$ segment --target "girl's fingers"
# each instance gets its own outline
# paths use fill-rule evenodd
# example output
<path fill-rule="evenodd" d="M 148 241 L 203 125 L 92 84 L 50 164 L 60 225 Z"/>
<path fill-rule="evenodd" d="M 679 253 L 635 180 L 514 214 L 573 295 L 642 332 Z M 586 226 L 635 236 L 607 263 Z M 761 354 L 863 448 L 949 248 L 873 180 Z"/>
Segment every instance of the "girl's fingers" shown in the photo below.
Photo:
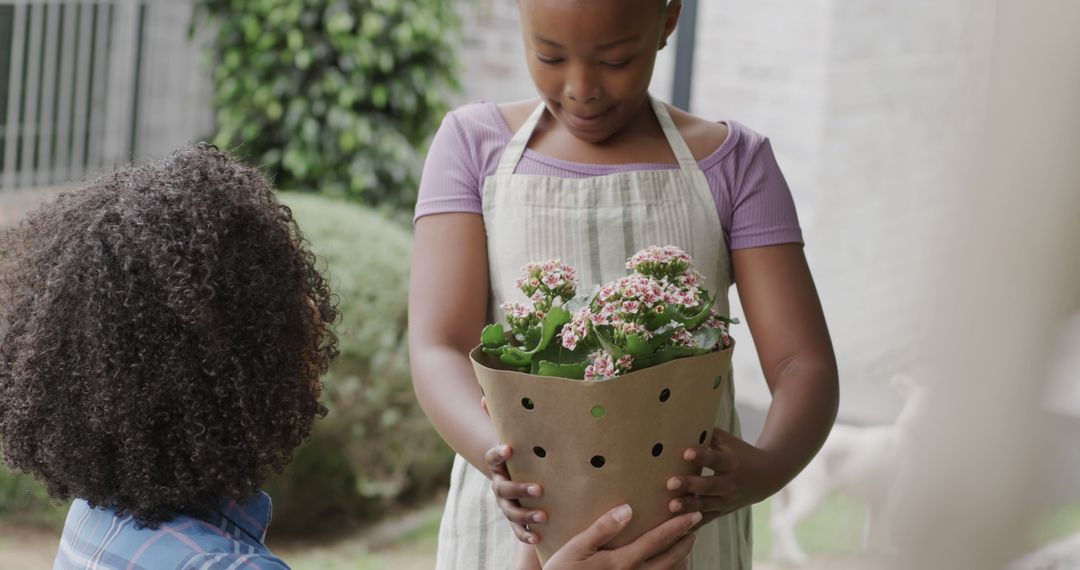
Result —
<path fill-rule="evenodd" d="M 681 476 L 670 478 L 667 482 L 667 489 L 690 495 L 712 495 L 729 496 L 737 492 L 737 485 L 730 477 L 716 476 Z"/>
<path fill-rule="evenodd" d="M 744 441 L 725 431 L 718 427 L 714 427 L 714 429 L 710 441 L 710 447 L 718 447 L 726 443 L 738 441 L 739 442 Z"/>
<path fill-rule="evenodd" d="M 542 523 L 547 521 L 546 513 L 539 511 L 533 511 L 522 507 L 515 501 L 503 499 L 499 499 L 497 503 L 500 509 L 509 521 L 522 525 L 537 524 Z"/>
<path fill-rule="evenodd" d="M 531 483 L 520 483 L 512 481 L 500 475 L 493 475 L 492 480 L 492 487 L 497 497 L 508 499 L 537 498 L 542 495 L 542 489 L 539 484 Z"/>
<path fill-rule="evenodd" d="M 643 570 L 673 570 L 683 568 L 687 568 L 689 563 L 688 558 L 691 552 L 696 536 L 695 534 L 690 534 L 685 536 L 666 551 L 646 562 L 643 567 Z"/>
<path fill-rule="evenodd" d="M 539 535 L 530 531 L 523 525 L 515 523 L 510 523 L 513 531 L 518 540 L 524 543 L 534 545 L 539 543 L 540 539 Z"/>
<path fill-rule="evenodd" d="M 491 469 L 493 471 L 505 465 L 505 463 L 513 453 L 510 447 L 505 445 L 499 445 L 488 450 L 485 454 L 485 460 Z"/>
<path fill-rule="evenodd" d="M 669 511 L 673 513 L 684 513 L 699 512 L 703 513 L 726 512 L 732 511 L 737 503 L 737 499 L 733 497 L 713 496 L 688 496 L 678 499 L 674 499 L 669 502 Z"/>
<path fill-rule="evenodd" d="M 620 561 L 627 563 L 628 567 L 636 567 L 644 561 L 654 559 L 669 550 L 689 533 L 692 527 L 703 519 L 700 513 L 694 513 L 675 517 L 667 521 L 646 533 L 631 543 L 617 549 L 613 551 Z"/>
<path fill-rule="evenodd" d="M 739 468 L 740 464 L 739 458 L 731 452 L 730 448 L 722 446 L 717 448 L 705 447 L 698 446 L 689 448 L 684 452 L 683 459 L 697 465 L 710 468 L 717 474 L 729 474 L 735 471 Z"/>
<path fill-rule="evenodd" d="M 567 568 L 570 563 L 577 563 L 591 558 L 626 527 L 633 515 L 633 511 L 629 505 L 622 505 L 607 512 L 584 530 L 573 537 L 553 556 L 551 565 L 552 569 L 560 564 Z M 625 567 L 630 568 L 644 560 L 645 556 L 641 556 L 635 559 L 632 554 L 625 551 L 635 544 L 641 543 L 647 537 L 641 537 L 633 543 L 611 553 L 612 556 L 619 557 Z M 614 567 L 613 563 L 606 567 Z"/>

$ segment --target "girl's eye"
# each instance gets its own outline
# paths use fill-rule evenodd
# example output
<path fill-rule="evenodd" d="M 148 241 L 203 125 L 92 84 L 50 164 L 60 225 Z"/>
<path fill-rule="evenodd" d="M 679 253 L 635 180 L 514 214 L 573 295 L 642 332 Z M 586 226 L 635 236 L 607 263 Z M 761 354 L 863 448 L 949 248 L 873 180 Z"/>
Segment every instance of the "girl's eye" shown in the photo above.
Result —
<path fill-rule="evenodd" d="M 619 69 L 625 67 L 629 62 L 629 60 L 622 60 L 624 61 L 612 62 L 602 62 L 603 66 L 614 69 Z"/>
<path fill-rule="evenodd" d="M 546 57 L 542 55 L 537 55 L 537 59 L 541 62 L 547 65 L 556 65 L 563 62 L 564 60 L 560 58 L 552 58 Z"/>

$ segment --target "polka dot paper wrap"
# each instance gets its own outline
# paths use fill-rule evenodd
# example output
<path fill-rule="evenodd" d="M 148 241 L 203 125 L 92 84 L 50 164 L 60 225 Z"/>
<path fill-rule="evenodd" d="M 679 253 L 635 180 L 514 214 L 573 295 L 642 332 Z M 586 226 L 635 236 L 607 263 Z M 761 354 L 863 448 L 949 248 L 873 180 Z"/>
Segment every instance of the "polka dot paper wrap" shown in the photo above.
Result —
<path fill-rule="evenodd" d="M 729 419 L 718 417 L 722 396 L 729 387 L 733 346 L 721 351 L 672 361 L 604 381 L 589 382 L 531 375 L 505 369 L 496 357 L 489 357 L 478 348 L 472 352 L 472 361 L 498 436 L 515 451 L 507 464 L 512 480 L 538 483 L 545 489 L 542 498 L 521 501 L 527 508 L 547 511 L 549 523 L 529 525 L 544 538 L 536 548 L 542 561 L 610 509 L 628 502 L 635 513 L 630 524 L 608 547 L 624 545 L 671 517 L 667 503 L 682 493 L 667 491 L 666 480 L 675 475 L 700 475 L 700 470 L 681 458 L 685 448 L 707 442 L 714 426 Z"/>

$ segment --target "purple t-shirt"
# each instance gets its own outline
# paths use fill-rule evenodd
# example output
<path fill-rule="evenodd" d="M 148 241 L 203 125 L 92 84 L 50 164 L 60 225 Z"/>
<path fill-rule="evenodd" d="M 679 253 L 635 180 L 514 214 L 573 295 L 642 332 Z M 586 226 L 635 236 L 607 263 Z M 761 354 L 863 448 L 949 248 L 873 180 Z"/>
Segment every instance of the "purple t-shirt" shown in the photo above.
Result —
<path fill-rule="evenodd" d="M 792 196 L 767 138 L 734 121 L 725 121 L 730 133 L 719 148 L 698 163 L 711 189 L 729 249 L 733 250 L 789 243 L 803 243 Z M 432 141 L 424 167 L 414 219 L 428 215 L 455 212 L 482 213 L 482 197 L 485 178 L 494 174 L 502 154 L 513 135 L 495 103 L 479 102 L 464 106 L 448 113 Z M 678 165 L 648 163 L 608 165 L 574 163 L 547 156 L 527 148 L 516 170 L 517 174 L 572 178 L 583 178 L 639 170 L 677 169 Z"/>

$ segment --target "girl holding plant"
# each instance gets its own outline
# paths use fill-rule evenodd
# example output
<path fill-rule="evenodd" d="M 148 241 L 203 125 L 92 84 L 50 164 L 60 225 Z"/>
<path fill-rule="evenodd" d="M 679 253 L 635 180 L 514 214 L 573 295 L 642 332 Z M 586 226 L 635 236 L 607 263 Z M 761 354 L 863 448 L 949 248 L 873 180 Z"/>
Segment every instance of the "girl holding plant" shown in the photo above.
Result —
<path fill-rule="evenodd" d="M 627 258 L 650 245 L 674 245 L 693 257 L 720 315 L 728 315 L 727 288 L 735 283 L 773 400 L 764 430 L 754 445 L 742 440 L 729 382 L 712 442 L 685 450 L 685 460 L 711 469 L 705 476 L 671 478 L 667 488 L 686 494 L 669 505 L 672 514 L 702 512 L 691 561 L 692 568 L 750 568 L 750 506 L 776 492 L 808 463 L 828 434 L 838 403 L 837 370 L 829 335 L 803 251 L 793 201 L 767 139 L 732 120 L 713 124 L 653 100 L 648 91 L 656 55 L 677 25 L 680 0 L 519 0 L 528 66 L 541 99 L 501 105 L 478 103 L 450 112 L 431 145 L 420 190 L 410 298 L 410 349 L 418 399 L 442 436 L 458 453 L 440 535 L 438 569 L 503 569 L 510 565 L 516 541 L 535 545 L 541 539 L 548 513 L 523 509 L 516 500 L 544 493 L 538 484 L 510 480 L 503 464 L 513 451 L 500 444 L 480 403 L 481 395 L 468 356 L 485 324 L 502 319 L 505 304 L 525 300 L 513 285 L 519 268 L 531 260 L 559 258 L 577 269 L 578 284 L 604 283 L 624 276 Z"/>

